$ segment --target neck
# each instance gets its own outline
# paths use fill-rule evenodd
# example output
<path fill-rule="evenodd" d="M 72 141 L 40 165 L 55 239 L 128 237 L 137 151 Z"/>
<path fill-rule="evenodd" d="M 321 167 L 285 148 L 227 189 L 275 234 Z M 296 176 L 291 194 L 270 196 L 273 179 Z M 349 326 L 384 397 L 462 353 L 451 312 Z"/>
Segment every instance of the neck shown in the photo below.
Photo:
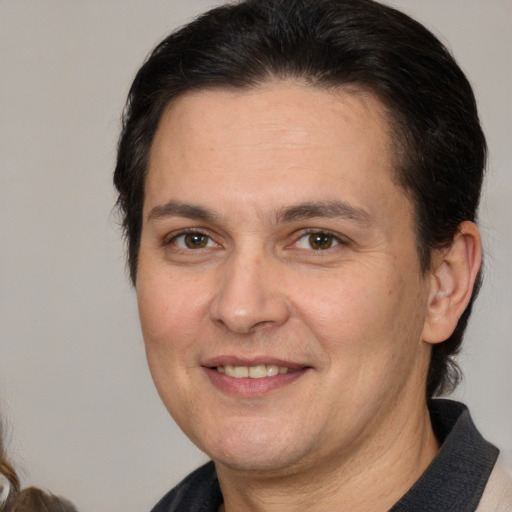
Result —
<path fill-rule="evenodd" d="M 423 473 L 434 457 L 439 447 L 434 435 L 426 405 L 414 414 L 392 416 L 390 428 L 379 430 L 381 434 L 373 437 L 350 453 L 284 474 L 258 474 L 233 470 L 221 464 L 215 464 L 224 498 L 224 512 L 296 512 L 306 510 L 313 512 L 332 510 L 356 512 L 381 512 L 389 510 L 407 491 Z"/>

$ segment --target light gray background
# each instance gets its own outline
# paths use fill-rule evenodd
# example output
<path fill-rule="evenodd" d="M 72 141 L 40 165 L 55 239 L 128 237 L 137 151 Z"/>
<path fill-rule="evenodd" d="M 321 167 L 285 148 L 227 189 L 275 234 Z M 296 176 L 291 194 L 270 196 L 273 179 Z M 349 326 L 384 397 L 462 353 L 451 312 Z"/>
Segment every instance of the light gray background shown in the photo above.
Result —
<path fill-rule="evenodd" d="M 83 512 L 144 511 L 175 482 L 204 459 L 173 424 L 156 395 L 146 366 L 133 293 L 125 277 L 122 245 L 112 208 L 115 198 L 111 184 L 120 115 L 129 84 L 145 55 L 168 31 L 214 3 L 207 0 L 87 0 L 0 0 L 0 220 L 0 388 L 2 412 L 10 433 L 9 448 L 26 486 L 32 483 L 70 497 Z M 485 286 L 476 308 L 461 361 L 467 378 L 456 395 L 469 404 L 476 422 L 484 434 L 512 456 L 512 177 L 511 166 L 512 4 L 510 0 L 404 0 L 392 2 L 425 23 L 449 45 L 474 85 L 490 147 L 490 166 L 481 213 L 481 225 L 487 250 Z"/>

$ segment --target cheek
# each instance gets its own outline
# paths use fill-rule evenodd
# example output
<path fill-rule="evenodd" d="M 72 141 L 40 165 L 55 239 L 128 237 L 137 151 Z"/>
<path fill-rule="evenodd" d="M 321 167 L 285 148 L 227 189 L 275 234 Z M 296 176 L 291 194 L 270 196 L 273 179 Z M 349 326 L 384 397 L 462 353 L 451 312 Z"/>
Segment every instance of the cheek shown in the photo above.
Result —
<path fill-rule="evenodd" d="M 163 274 L 158 274 L 154 276 L 146 276 L 142 268 L 137 283 L 137 299 L 142 330 L 147 348 L 160 351 L 170 351 L 185 350 L 187 346 L 192 345 L 206 308 L 207 299 L 205 293 L 199 294 L 195 292 L 200 287 L 188 279 L 185 286 L 180 279 Z"/>
<path fill-rule="evenodd" d="M 137 282 L 137 297 L 140 320 L 145 346 L 148 365 L 157 390 L 165 406 L 178 423 L 182 423 L 187 416 L 196 405 L 193 390 L 189 389 L 197 368 L 197 341 L 202 329 L 202 314 L 205 304 L 193 292 L 194 286 L 181 286 L 180 279 L 169 276 L 164 273 L 154 274 L 147 273 L 141 267 Z"/>
<path fill-rule="evenodd" d="M 392 346 L 401 351 L 405 344 L 413 345 L 420 334 L 422 304 L 421 295 L 417 291 L 417 276 L 407 276 L 397 272 L 389 272 L 389 267 L 365 266 L 358 267 L 352 266 L 349 272 L 341 272 L 335 279 L 330 274 L 324 283 L 318 281 L 314 287 L 303 283 L 302 290 L 307 289 L 309 293 L 296 294 L 300 301 L 297 307 L 304 321 L 326 348 L 332 357 L 344 357 L 351 354 L 355 357 L 359 355 L 370 356 L 372 352 L 381 358 L 393 353 Z"/>

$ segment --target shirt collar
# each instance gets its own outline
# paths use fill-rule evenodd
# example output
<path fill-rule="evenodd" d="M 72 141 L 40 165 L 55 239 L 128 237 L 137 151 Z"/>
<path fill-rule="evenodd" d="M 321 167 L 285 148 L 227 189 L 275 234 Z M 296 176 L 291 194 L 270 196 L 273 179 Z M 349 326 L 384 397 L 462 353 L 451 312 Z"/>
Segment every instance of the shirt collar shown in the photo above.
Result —
<path fill-rule="evenodd" d="M 465 405 L 451 400 L 437 399 L 428 402 L 433 431 L 441 445 L 439 452 L 423 474 L 408 492 L 391 508 L 389 512 L 404 512 L 408 511 L 425 512 L 456 510 L 468 512 L 476 510 L 499 452 L 497 448 L 485 440 L 477 430 Z"/>

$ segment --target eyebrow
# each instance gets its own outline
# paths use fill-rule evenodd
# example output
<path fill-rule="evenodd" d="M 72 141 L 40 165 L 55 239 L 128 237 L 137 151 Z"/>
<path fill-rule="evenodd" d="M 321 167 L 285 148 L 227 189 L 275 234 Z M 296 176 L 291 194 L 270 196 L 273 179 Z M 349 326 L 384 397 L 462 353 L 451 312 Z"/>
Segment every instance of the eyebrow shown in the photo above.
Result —
<path fill-rule="evenodd" d="M 277 223 L 284 222 L 291 222 L 305 220 L 315 218 L 341 218 L 355 221 L 359 223 L 369 225 L 371 219 L 370 215 L 366 210 L 354 206 L 342 201 L 320 201 L 316 202 L 308 202 L 302 203 L 288 207 L 279 212 L 276 219 Z"/>
<path fill-rule="evenodd" d="M 283 223 L 287 223 L 316 218 L 339 218 L 354 221 L 368 226 L 371 222 L 371 216 L 366 210 L 354 206 L 343 201 L 314 201 L 301 203 L 287 207 L 277 212 L 275 219 L 276 224 Z M 171 200 L 165 204 L 156 206 L 152 209 L 148 215 L 147 220 L 150 221 L 168 217 L 179 217 L 197 220 L 212 221 L 221 218 L 216 212 L 204 207 L 192 204 Z"/>
<path fill-rule="evenodd" d="M 218 218 L 217 214 L 210 210 L 201 206 L 173 201 L 172 200 L 163 205 L 159 205 L 153 208 L 148 215 L 147 219 L 148 221 L 155 220 L 167 217 L 181 217 L 185 218 L 209 221 Z"/>

